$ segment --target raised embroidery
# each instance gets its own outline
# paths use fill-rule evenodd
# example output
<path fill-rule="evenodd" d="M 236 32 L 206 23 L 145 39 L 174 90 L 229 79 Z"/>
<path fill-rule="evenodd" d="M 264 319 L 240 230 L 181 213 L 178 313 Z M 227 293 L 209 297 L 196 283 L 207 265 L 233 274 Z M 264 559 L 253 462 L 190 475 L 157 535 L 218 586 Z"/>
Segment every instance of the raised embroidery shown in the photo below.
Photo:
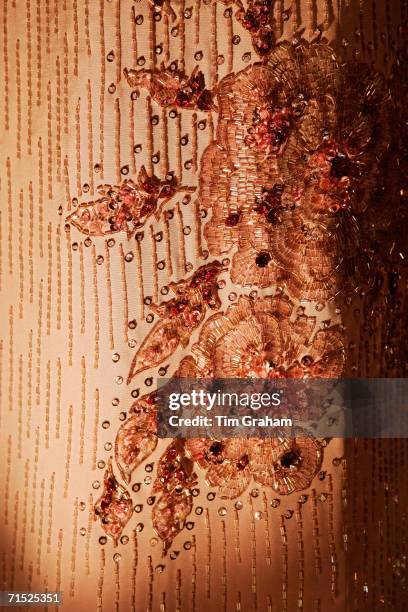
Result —
<path fill-rule="evenodd" d="M 206 479 L 209 485 L 216 487 L 221 498 L 228 499 L 233 499 L 240 496 L 249 485 L 252 479 L 263 486 L 269 487 L 282 496 L 307 488 L 310 484 L 320 468 L 322 459 L 322 451 L 320 443 L 316 440 L 305 437 L 291 439 L 274 438 L 268 439 L 243 439 L 237 438 L 221 440 L 199 439 L 194 439 L 186 441 L 186 448 L 191 457 L 206 471 Z"/>
<path fill-rule="evenodd" d="M 212 214 L 203 230 L 211 257 L 231 254 L 230 281 L 241 287 L 270 288 L 271 295 L 260 297 L 240 296 L 235 304 L 224 310 L 218 295 L 218 277 L 225 268 L 218 260 L 203 266 L 185 280 L 170 284 L 174 299 L 150 306 L 160 319 L 139 347 L 130 368 L 128 382 L 144 371 L 162 364 L 180 347 L 187 348 L 193 331 L 199 329 L 198 339 L 180 362 L 174 377 L 229 378 L 268 378 L 341 377 L 346 364 L 342 330 L 329 322 L 321 328 L 298 301 L 316 301 L 322 306 L 341 292 L 351 291 L 363 279 L 366 287 L 373 281 L 362 253 L 370 251 L 362 228 L 370 227 L 370 206 L 379 173 L 379 165 L 391 142 L 386 107 L 388 96 L 383 79 L 360 64 L 341 64 L 330 47 L 324 43 L 274 44 L 271 2 L 255 0 L 247 3 L 219 0 L 224 4 L 237 7 L 236 18 L 250 31 L 255 52 L 265 59 L 239 72 L 229 74 L 212 90 L 207 89 L 202 71 L 195 67 L 190 77 L 175 64 L 157 69 L 125 69 L 125 75 L 130 87 L 146 89 L 153 100 L 161 106 L 219 113 L 215 139 L 202 154 L 197 195 L 201 207 Z M 193 509 L 193 488 L 197 481 L 195 467 L 205 470 L 207 483 L 229 500 L 240 496 L 252 480 L 282 496 L 308 488 L 321 467 L 324 444 L 299 432 L 294 439 L 175 440 L 169 444 L 159 460 L 151 498 L 153 525 L 167 551 Z M 128 179 L 119 187 L 101 187 L 99 200 L 80 206 L 68 219 L 83 233 L 98 236 L 125 230 L 129 238 L 153 213 L 158 220 L 164 206 L 177 192 L 195 190 L 180 186 L 171 174 L 162 181 L 142 170 L 136 183 Z M 134 403 L 129 417 L 121 426 L 116 436 L 115 459 L 123 480 L 129 484 L 134 470 L 156 450 L 156 397 L 153 392 Z M 110 466 L 105 479 L 105 493 L 94 509 L 101 516 L 105 531 L 116 540 L 127 521 L 128 493 L 118 485 Z M 117 491 L 122 504 L 117 506 L 113 492 Z M 206 320 L 208 309 L 217 311 Z M 157 7 L 169 4 L 152 2 Z"/>
<path fill-rule="evenodd" d="M 198 327 L 205 317 L 207 308 L 216 309 L 221 305 L 217 292 L 217 278 L 224 267 L 217 260 L 210 264 L 202 266 L 192 276 L 185 280 L 177 283 L 172 283 L 168 286 L 177 295 L 173 299 L 158 305 L 149 306 L 160 318 L 137 352 L 132 362 L 128 378 L 128 383 L 139 373 L 148 368 L 157 366 L 173 354 L 179 345 L 186 347 L 189 342 L 192 331 Z"/>
<path fill-rule="evenodd" d="M 104 236 L 122 231 L 126 232 L 128 238 L 132 237 L 136 230 L 144 225 L 147 219 L 153 215 L 158 219 L 164 207 L 177 192 L 192 192 L 195 188 L 178 185 L 176 178 L 171 174 L 164 180 L 147 174 L 146 170 L 143 166 L 138 175 L 137 184 L 131 179 L 126 179 L 120 186 L 110 185 L 103 185 L 98 187 L 98 191 L 101 197 L 94 201 L 81 204 L 66 220 L 71 223 L 81 232 L 90 236 Z"/>
<path fill-rule="evenodd" d="M 104 490 L 102 496 L 97 500 L 94 510 L 96 516 L 100 518 L 102 528 L 107 535 L 111 537 L 116 545 L 121 534 L 131 517 L 133 512 L 133 504 L 129 493 L 117 480 L 113 473 L 111 461 L 110 461 L 104 477 Z"/>

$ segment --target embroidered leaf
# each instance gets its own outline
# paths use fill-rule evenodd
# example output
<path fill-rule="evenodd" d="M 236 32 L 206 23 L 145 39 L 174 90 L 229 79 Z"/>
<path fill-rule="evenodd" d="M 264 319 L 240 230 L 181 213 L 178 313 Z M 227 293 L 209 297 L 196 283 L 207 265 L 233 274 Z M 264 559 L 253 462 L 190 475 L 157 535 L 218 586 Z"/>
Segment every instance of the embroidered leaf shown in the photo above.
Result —
<path fill-rule="evenodd" d="M 197 328 L 204 319 L 206 309 L 219 307 L 220 303 L 218 295 L 217 279 L 223 268 L 219 262 L 215 261 L 200 268 L 190 277 L 177 283 L 172 283 L 170 287 L 177 297 L 173 299 L 158 305 L 153 304 L 152 308 L 161 319 L 153 328 L 138 350 L 132 362 L 128 378 L 128 383 L 139 373 L 149 368 L 157 366 L 170 357 L 180 345 L 184 347 L 188 345 L 192 331 Z"/>
<path fill-rule="evenodd" d="M 166 359 L 173 354 L 179 345 L 180 339 L 179 322 L 166 319 L 157 323 L 154 327 L 152 331 L 147 337 L 137 352 L 132 362 L 128 378 L 128 383 L 139 373 L 148 368 L 156 366 L 160 364 Z"/>
<path fill-rule="evenodd" d="M 124 528 L 132 515 L 133 509 L 133 504 L 130 496 L 127 490 L 118 482 L 113 473 L 111 461 L 109 461 L 108 467 L 105 472 L 104 481 L 104 490 L 102 495 L 97 501 L 94 508 L 95 516 L 100 518 L 102 527 L 106 534 L 113 539 L 115 546 Z"/>
<path fill-rule="evenodd" d="M 196 67 L 188 78 L 185 73 L 178 69 L 165 68 L 163 63 L 160 70 L 132 69 L 124 68 L 124 74 L 126 79 L 131 87 L 141 87 L 147 90 L 153 99 L 162 107 L 179 107 L 185 109 L 196 109 L 208 111 L 212 110 L 216 110 L 213 100 L 213 95 L 211 91 L 205 88 L 205 81 L 204 74 Z"/>
<path fill-rule="evenodd" d="M 194 463 L 185 453 L 185 443 L 181 440 L 176 440 L 171 443 L 159 460 L 156 479 L 153 486 L 153 492 L 156 493 L 163 490 L 170 492 L 181 487 L 190 487 L 196 480 L 196 476 L 193 470 Z"/>
<path fill-rule="evenodd" d="M 196 483 L 196 475 L 193 471 L 193 462 L 185 455 L 184 440 L 175 440 L 165 451 L 159 461 L 156 479 L 153 486 L 153 493 L 161 493 L 161 496 L 155 505 L 152 512 L 153 525 L 160 538 L 163 540 L 164 552 L 168 550 L 175 536 L 183 529 L 185 520 L 192 510 L 193 504 L 191 489 Z"/>
<path fill-rule="evenodd" d="M 143 426 L 143 419 L 138 415 L 133 415 L 124 423 L 120 427 L 117 434 L 115 444 L 115 458 L 121 474 L 125 482 L 129 483 L 131 479 L 131 474 L 155 449 L 157 445 L 157 437 L 155 433 Z"/>
<path fill-rule="evenodd" d="M 142 166 L 137 178 L 137 183 L 130 179 L 126 179 L 119 185 L 103 185 L 98 187 L 98 193 L 102 196 L 96 200 L 82 204 L 67 218 L 67 222 L 72 224 L 82 233 L 92 236 L 103 236 L 123 231 L 127 232 L 128 239 L 135 233 L 136 229 L 143 226 L 148 218 L 153 214 L 159 216 L 163 207 L 178 191 L 195 191 L 192 187 L 178 185 L 177 180 L 171 172 L 165 180 L 161 180 L 154 175 L 148 175 L 146 169 Z"/>
<path fill-rule="evenodd" d="M 175 537 L 184 528 L 185 520 L 192 510 L 193 506 L 193 498 L 188 492 L 183 491 L 180 493 L 164 494 L 153 508 L 152 515 L 153 526 L 163 543 L 164 552 L 166 553 Z"/>

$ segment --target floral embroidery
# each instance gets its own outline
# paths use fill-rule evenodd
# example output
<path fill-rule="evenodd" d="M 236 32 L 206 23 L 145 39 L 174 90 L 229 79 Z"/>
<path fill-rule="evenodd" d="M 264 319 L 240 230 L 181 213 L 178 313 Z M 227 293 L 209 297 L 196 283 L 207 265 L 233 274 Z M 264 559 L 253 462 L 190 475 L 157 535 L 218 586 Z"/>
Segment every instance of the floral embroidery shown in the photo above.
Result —
<path fill-rule="evenodd" d="M 238 378 L 253 377 L 257 378 L 296 377 L 321 377 L 336 378 L 342 375 L 344 364 L 344 349 L 340 331 L 337 326 L 315 332 L 316 320 L 301 313 L 292 323 L 293 305 L 286 296 L 260 298 L 255 300 L 245 296 L 240 298 L 236 306 L 231 306 L 225 314 L 218 313 L 209 318 L 202 327 L 199 340 L 192 348 L 194 359 L 194 376 L 201 378 L 211 377 L 220 378 Z M 193 366 L 189 361 L 190 372 Z"/>
<path fill-rule="evenodd" d="M 142 87 L 147 90 L 155 101 L 163 107 L 178 107 L 186 109 L 198 108 L 200 110 L 207 111 L 215 109 L 212 98 L 212 94 L 209 90 L 205 88 L 205 82 L 203 73 L 196 67 L 189 78 L 175 67 L 166 69 L 163 64 L 161 71 L 155 71 L 143 69 L 136 70 L 132 69 L 125 69 L 124 72 L 126 79 L 131 87 Z"/>
<path fill-rule="evenodd" d="M 223 440 L 197 439 L 191 439 L 186 442 L 186 448 L 191 457 L 206 471 L 206 479 L 209 485 L 217 488 L 221 498 L 233 499 L 240 496 L 247 488 L 252 479 L 263 486 L 270 487 L 279 494 L 286 495 L 307 488 L 320 468 L 322 459 L 322 452 L 320 443 L 316 440 L 306 437 L 300 437 L 289 440 L 280 438 L 262 439 L 251 438 L 247 439 L 236 438 Z"/>
<path fill-rule="evenodd" d="M 344 350 L 339 330 L 335 327 L 316 331 L 316 320 L 301 313 L 292 321 L 293 305 L 286 296 L 259 298 L 241 297 L 236 305 L 229 308 L 225 314 L 219 313 L 212 316 L 202 327 L 199 340 L 192 348 L 192 354 L 181 361 L 175 377 L 224 378 L 257 377 L 261 378 L 292 377 L 302 378 L 308 376 L 336 378 L 341 375 L 344 365 Z M 308 487 L 320 465 L 322 452 L 319 442 L 301 438 L 301 431 L 296 439 L 248 440 L 235 439 L 222 442 L 215 440 L 188 440 L 184 446 L 193 461 L 207 470 L 206 479 L 211 486 L 219 487 L 221 496 L 232 498 L 240 495 L 252 479 L 285 494 Z M 132 415 L 119 429 L 115 447 L 117 464 L 124 479 L 129 483 L 131 472 L 156 448 L 155 409 L 155 393 L 138 400 L 132 407 Z M 170 445 L 160 461 L 153 492 L 163 488 L 166 492 L 164 508 L 168 514 L 172 499 L 169 492 L 182 482 L 186 488 L 193 467 L 180 458 L 183 447 L 179 441 Z M 190 501 L 187 494 L 183 498 L 176 496 L 175 503 L 182 503 L 183 513 L 190 513 Z M 165 541 L 171 536 L 165 531 L 164 518 L 160 513 L 158 532 L 166 534 Z M 290 464 L 289 452 L 300 456 Z M 265 474 L 265 465 L 269 465 L 268 480 Z M 154 515 L 158 521 L 159 511 L 156 507 Z"/>
<path fill-rule="evenodd" d="M 112 466 L 110 461 L 104 477 L 104 491 L 102 495 L 95 504 L 95 515 L 100 518 L 102 527 L 106 534 L 111 537 L 116 545 L 121 534 L 124 528 L 132 516 L 133 510 L 133 504 L 130 495 L 123 486 L 119 484 L 113 473 Z"/>
<path fill-rule="evenodd" d="M 227 76 L 211 91 L 206 88 L 203 73 L 195 68 L 189 77 L 176 64 L 156 70 L 124 69 L 130 87 L 144 87 L 159 106 L 219 112 L 216 136 L 201 157 L 198 197 L 201 207 L 212 213 L 203 231 L 212 257 L 231 253 L 230 280 L 237 285 L 265 288 L 277 285 L 276 293 L 255 299 L 244 295 L 225 311 L 218 296 L 218 277 L 225 268 L 218 260 L 201 267 L 187 279 L 169 285 L 176 297 L 150 307 L 160 318 L 135 354 L 127 382 L 145 370 L 160 365 L 180 347 L 188 347 L 192 331 L 199 329 L 199 339 L 180 363 L 174 377 L 229 378 L 270 378 L 339 377 L 344 373 L 345 355 L 341 329 L 334 324 L 318 330 L 316 317 L 306 315 L 303 307 L 294 308 L 297 299 L 325 302 L 341 291 L 349 291 L 358 281 L 358 260 L 363 248 L 360 227 L 370 225 L 370 205 L 382 158 L 390 142 L 386 111 L 387 93 L 382 79 L 361 65 L 339 64 L 331 48 L 322 43 L 274 44 L 271 1 L 221 0 L 224 5 L 237 7 L 236 17 L 251 34 L 254 49 L 264 60 Z M 159 459 L 152 495 L 152 522 L 166 553 L 193 509 L 193 488 L 197 482 L 195 467 L 205 470 L 207 484 L 216 488 L 221 498 L 234 499 L 245 491 L 251 480 L 284 496 L 309 487 L 322 465 L 323 444 L 299 431 L 294 439 L 212 439 L 174 440 Z M 164 205 L 177 192 L 195 189 L 180 186 L 171 174 L 163 182 L 142 169 L 136 183 L 128 179 L 120 186 L 100 187 L 101 199 L 80 206 L 68 219 L 83 233 L 98 236 L 125 230 L 129 238 L 153 213 L 158 219 Z M 157 449 L 155 392 L 136 400 L 115 438 L 115 460 L 124 482 L 130 483 L 133 471 Z M 130 494 L 116 481 L 110 464 L 105 476 L 105 492 L 95 506 L 95 513 L 101 517 L 103 529 L 116 541 L 131 515 Z M 150 0 L 154 7 L 169 11 L 169 2 Z M 208 308 L 217 312 L 205 320 Z"/>
<path fill-rule="evenodd" d="M 171 174 L 163 181 L 154 176 L 149 176 L 143 166 L 139 173 L 137 183 L 130 179 L 125 180 L 120 186 L 103 185 L 98 188 L 99 193 L 102 197 L 93 202 L 83 203 L 66 219 L 83 233 L 92 236 L 103 236 L 122 231 L 126 232 L 129 239 L 134 234 L 137 228 L 141 227 L 153 213 L 158 219 L 164 207 L 177 192 L 194 192 L 194 188 L 178 185 L 175 177 Z"/>
<path fill-rule="evenodd" d="M 284 285 L 293 297 L 324 302 L 339 292 L 352 290 L 367 272 L 364 253 L 374 249 L 369 239 L 366 245 L 361 239 L 371 234 L 370 219 L 384 218 L 384 223 L 389 223 L 389 214 L 371 202 L 377 182 L 379 164 L 389 144 L 389 96 L 382 77 L 356 62 L 339 65 L 332 49 L 327 44 L 299 42 L 292 45 L 285 43 L 274 46 L 264 64 L 254 64 L 238 74 L 229 74 L 210 95 L 220 101 L 220 116 L 216 141 L 207 148 L 201 163 L 200 193 L 202 206 L 212 209 L 212 217 L 205 231 L 211 254 L 216 255 L 236 249 L 231 272 L 233 282 L 245 286 L 255 285 L 266 287 L 275 284 Z M 127 71 L 127 75 L 137 76 L 160 104 L 175 104 L 181 82 L 190 84 L 185 108 L 194 108 L 196 100 L 192 96 L 191 82 L 198 77 L 197 68 L 190 79 L 176 70 L 163 69 L 155 71 Z M 265 24 L 268 2 L 246 2 L 247 8 L 238 0 L 220 0 L 224 5 L 238 7 L 237 17 L 245 17 L 253 29 Z"/>
<path fill-rule="evenodd" d="M 164 551 L 166 552 L 174 538 L 183 528 L 185 520 L 192 510 L 193 504 L 191 489 L 198 482 L 193 469 L 193 463 L 186 455 L 183 441 L 175 440 L 168 447 L 160 459 L 155 482 L 153 486 L 153 493 L 158 493 L 162 495 L 153 508 L 152 517 L 154 527 L 164 544 Z"/>
<path fill-rule="evenodd" d="M 248 0 L 246 4 L 248 8 L 245 8 L 241 0 L 218 0 L 226 5 L 236 5 L 238 9 L 235 14 L 235 16 L 245 29 L 249 31 L 251 35 L 253 47 L 256 53 L 261 56 L 267 55 L 271 50 L 275 42 L 275 38 L 273 28 L 273 0 Z"/>
<path fill-rule="evenodd" d="M 199 198 L 203 207 L 212 210 L 212 216 L 204 230 L 211 255 L 218 256 L 235 248 L 231 272 L 232 281 L 238 285 L 266 287 L 276 284 L 285 285 L 292 297 L 322 301 L 334 296 L 341 286 L 344 291 L 352 288 L 350 271 L 357 265 L 358 239 L 358 220 L 355 215 L 364 211 L 372 194 L 379 161 L 388 144 L 387 122 L 384 116 L 385 90 L 381 78 L 372 76 L 362 67 L 359 80 L 350 78 L 349 70 L 339 66 L 330 48 L 322 44 L 292 46 L 283 44 L 275 47 L 265 64 L 255 64 L 237 74 L 228 75 L 217 87 L 219 118 L 216 140 L 204 152 L 201 162 Z"/>
<path fill-rule="evenodd" d="M 151 305 L 152 310 L 158 314 L 161 319 L 146 338 L 135 355 L 129 373 L 128 381 L 132 380 L 137 374 L 148 368 L 156 366 L 172 355 L 179 345 L 186 347 L 189 342 L 192 331 L 197 328 L 204 318 L 207 308 L 214 309 L 220 307 L 220 302 L 217 292 L 217 278 L 223 268 L 219 262 L 215 261 L 210 264 L 203 266 L 188 279 L 176 284 L 172 282 L 169 286 L 177 297 L 159 305 Z"/>

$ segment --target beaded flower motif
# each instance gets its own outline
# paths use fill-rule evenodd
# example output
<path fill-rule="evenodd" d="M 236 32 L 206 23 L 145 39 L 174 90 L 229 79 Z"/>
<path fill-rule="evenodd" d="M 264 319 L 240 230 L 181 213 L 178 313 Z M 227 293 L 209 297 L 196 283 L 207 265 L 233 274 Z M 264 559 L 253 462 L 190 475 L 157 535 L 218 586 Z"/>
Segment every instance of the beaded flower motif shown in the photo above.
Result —
<path fill-rule="evenodd" d="M 224 5 L 237 7 L 236 17 L 251 34 L 254 49 L 264 60 L 225 77 L 213 91 L 207 90 L 203 74 L 196 67 L 190 77 L 176 67 L 153 70 L 125 70 L 125 76 L 132 87 L 144 87 L 156 103 L 167 108 L 219 112 L 216 136 L 201 158 L 198 191 L 200 206 L 212 213 L 203 231 L 212 257 L 232 254 L 230 278 L 237 285 L 264 288 L 279 285 L 277 293 L 256 299 L 242 295 L 234 306 L 222 311 L 216 284 L 222 268 L 218 260 L 201 267 L 189 278 L 171 286 L 175 298 L 152 307 L 160 318 L 135 354 L 128 379 L 164 362 L 180 347 L 187 348 L 192 331 L 199 328 L 199 339 L 179 365 L 174 377 L 201 378 L 269 378 L 340 377 L 344 370 L 345 355 L 341 331 L 337 325 L 319 329 L 315 317 L 307 316 L 302 308 L 295 309 L 294 302 L 299 299 L 323 302 L 356 285 L 364 239 L 360 227 L 370 227 L 371 202 L 378 180 L 380 164 L 389 144 L 388 97 L 382 78 L 361 65 L 340 64 L 330 47 L 323 43 L 274 44 L 270 1 L 220 0 Z M 293 439 L 212 439 L 174 440 L 160 457 L 152 492 L 152 523 L 167 550 L 191 513 L 198 470 L 204 470 L 207 483 L 218 490 L 221 497 L 233 500 L 244 492 L 252 480 L 283 496 L 309 487 L 322 465 L 322 443 L 300 433 Z M 194 189 L 179 186 L 171 174 L 164 182 L 143 172 L 136 183 L 127 180 L 120 186 L 102 188 L 100 200 L 80 206 L 69 219 L 81 232 L 96 236 L 123 230 L 130 236 L 152 214 L 159 216 L 163 206 L 177 191 Z M 115 461 L 125 484 L 130 484 L 134 470 L 153 453 L 157 445 L 155 393 L 137 400 L 116 435 Z M 130 493 L 114 478 L 111 463 L 105 477 L 105 491 L 94 507 L 106 533 L 116 541 L 131 515 Z M 152 3 L 166 10 L 168 2 Z M 209 308 L 218 311 L 205 320 Z"/>

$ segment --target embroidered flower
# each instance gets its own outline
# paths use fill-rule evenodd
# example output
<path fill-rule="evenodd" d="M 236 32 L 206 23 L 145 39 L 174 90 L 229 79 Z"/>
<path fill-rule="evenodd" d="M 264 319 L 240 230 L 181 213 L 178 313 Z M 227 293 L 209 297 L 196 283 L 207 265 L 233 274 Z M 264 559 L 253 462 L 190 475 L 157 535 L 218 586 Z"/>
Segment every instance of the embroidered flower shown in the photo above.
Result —
<path fill-rule="evenodd" d="M 322 460 L 322 452 L 320 443 L 316 440 L 308 437 L 300 437 L 291 439 L 275 438 L 260 439 L 254 438 L 246 439 L 236 438 L 219 440 L 203 439 L 192 439 L 186 441 L 186 449 L 193 460 L 206 470 L 206 480 L 209 485 L 217 488 L 221 498 L 233 499 L 241 495 L 249 485 L 252 479 L 263 486 L 269 487 L 281 495 L 286 495 L 308 487 L 320 468 Z"/>
<path fill-rule="evenodd" d="M 274 285 L 285 286 L 293 297 L 324 302 L 338 292 L 353 289 L 358 280 L 358 271 L 362 258 L 357 215 L 365 211 L 375 190 L 378 163 L 387 146 L 388 133 L 384 110 L 385 88 L 381 78 L 364 69 L 339 66 L 331 49 L 326 44 L 302 44 L 298 46 L 283 44 L 276 46 L 265 63 L 252 65 L 237 74 L 230 74 L 222 80 L 217 89 L 219 116 L 216 140 L 207 147 L 201 162 L 199 198 L 202 206 L 213 213 L 203 229 L 210 253 L 217 256 L 234 250 L 231 272 L 232 282 L 244 286 L 268 287 Z"/>
<path fill-rule="evenodd" d="M 203 378 L 211 377 L 220 378 L 274 378 L 278 376 L 293 377 L 313 376 L 335 378 L 341 375 L 344 365 L 344 348 L 340 331 L 336 326 L 323 330 L 316 330 L 316 318 L 300 314 L 292 321 L 293 303 L 285 296 L 257 298 L 257 301 L 245 296 L 240 298 L 237 304 L 228 308 L 225 314 L 218 313 L 209 318 L 202 327 L 199 340 L 192 348 L 195 364 L 194 375 Z M 191 360 L 183 365 L 184 372 L 193 371 Z"/>

